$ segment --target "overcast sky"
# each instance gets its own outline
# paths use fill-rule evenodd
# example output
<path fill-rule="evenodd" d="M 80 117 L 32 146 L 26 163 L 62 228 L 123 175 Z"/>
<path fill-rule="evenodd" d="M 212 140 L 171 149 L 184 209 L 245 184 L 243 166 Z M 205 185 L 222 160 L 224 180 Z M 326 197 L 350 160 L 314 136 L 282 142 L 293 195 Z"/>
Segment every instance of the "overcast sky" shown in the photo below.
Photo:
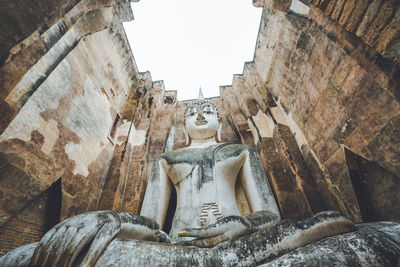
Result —
<path fill-rule="evenodd" d="M 166 90 L 178 90 L 178 100 L 197 98 L 198 90 L 201 85 L 205 97 L 219 96 L 219 85 L 231 85 L 233 74 L 242 73 L 244 61 L 252 61 L 261 15 L 262 9 L 253 7 L 251 0 L 142 0 L 137 3 L 131 3 L 135 20 L 124 24 L 124 25 L 139 71 L 151 71 L 153 81 L 164 80 Z"/>

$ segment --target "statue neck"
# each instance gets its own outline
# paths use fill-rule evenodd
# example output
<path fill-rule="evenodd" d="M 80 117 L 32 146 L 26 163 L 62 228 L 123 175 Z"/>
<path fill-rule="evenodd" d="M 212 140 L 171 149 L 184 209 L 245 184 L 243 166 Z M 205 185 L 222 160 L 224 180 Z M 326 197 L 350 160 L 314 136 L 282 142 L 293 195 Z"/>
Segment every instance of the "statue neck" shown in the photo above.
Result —
<path fill-rule="evenodd" d="M 197 139 L 191 139 L 191 143 L 189 147 L 187 148 L 205 148 L 210 146 L 213 145 L 217 144 L 215 137 L 210 137 L 212 138 L 196 140 Z"/>

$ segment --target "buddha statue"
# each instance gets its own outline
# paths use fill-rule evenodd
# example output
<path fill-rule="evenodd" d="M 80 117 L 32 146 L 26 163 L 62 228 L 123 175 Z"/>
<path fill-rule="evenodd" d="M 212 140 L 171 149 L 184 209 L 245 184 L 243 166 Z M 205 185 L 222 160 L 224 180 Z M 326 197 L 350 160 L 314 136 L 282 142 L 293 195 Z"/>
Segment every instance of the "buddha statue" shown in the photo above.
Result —
<path fill-rule="evenodd" d="M 256 152 L 249 145 L 221 143 L 221 123 L 216 105 L 200 95 L 199 99 L 188 104 L 185 113 L 185 128 L 187 147 L 162 154 L 155 159 L 147 187 L 140 215 L 111 211 L 98 211 L 85 213 L 65 220 L 55 226 L 38 242 L 16 249 L 0 259 L 0 266 L 158 266 L 163 265 L 186 266 L 248 266 L 261 265 L 265 266 L 314 265 L 323 266 L 335 264 L 351 266 L 397 266 L 400 262 L 400 224 L 388 222 L 356 225 L 336 211 L 327 211 L 319 213 L 310 218 L 282 220 L 273 194 Z M 235 187 L 237 181 L 241 184 L 252 214 L 245 216 L 241 213 L 236 200 Z M 173 186 L 175 190 L 177 202 L 170 233 L 163 231 Z"/>

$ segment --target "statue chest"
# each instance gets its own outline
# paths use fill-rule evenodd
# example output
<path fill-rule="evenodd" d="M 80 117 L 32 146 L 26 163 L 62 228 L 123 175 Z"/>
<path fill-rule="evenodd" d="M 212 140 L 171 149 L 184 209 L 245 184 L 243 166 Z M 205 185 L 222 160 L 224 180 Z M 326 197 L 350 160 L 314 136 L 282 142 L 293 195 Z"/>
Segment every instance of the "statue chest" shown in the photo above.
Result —
<path fill-rule="evenodd" d="M 178 154 L 174 157 L 170 157 L 162 161 L 161 164 L 170 179 L 177 189 L 184 187 L 190 187 L 190 190 L 196 190 L 200 191 L 207 183 L 210 186 L 229 186 L 229 184 L 234 184 L 245 159 L 246 155 L 243 151 L 240 153 L 222 154 L 224 155 L 218 154 L 218 147 L 212 149 L 194 150 L 186 151 L 185 155 Z"/>

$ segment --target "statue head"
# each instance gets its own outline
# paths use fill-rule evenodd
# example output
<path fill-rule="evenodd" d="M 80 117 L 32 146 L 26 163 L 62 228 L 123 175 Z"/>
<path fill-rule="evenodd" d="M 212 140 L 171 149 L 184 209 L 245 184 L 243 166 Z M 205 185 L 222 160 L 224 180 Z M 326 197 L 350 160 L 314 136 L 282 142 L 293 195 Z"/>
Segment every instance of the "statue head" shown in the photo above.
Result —
<path fill-rule="evenodd" d="M 204 99 L 200 87 L 199 95 L 198 99 L 190 102 L 187 105 L 184 116 L 184 127 L 186 140 L 186 144 L 190 144 L 190 140 L 206 140 L 215 137 L 217 142 L 221 141 L 221 121 L 219 117 L 218 110 L 215 104 L 211 100 Z"/>

